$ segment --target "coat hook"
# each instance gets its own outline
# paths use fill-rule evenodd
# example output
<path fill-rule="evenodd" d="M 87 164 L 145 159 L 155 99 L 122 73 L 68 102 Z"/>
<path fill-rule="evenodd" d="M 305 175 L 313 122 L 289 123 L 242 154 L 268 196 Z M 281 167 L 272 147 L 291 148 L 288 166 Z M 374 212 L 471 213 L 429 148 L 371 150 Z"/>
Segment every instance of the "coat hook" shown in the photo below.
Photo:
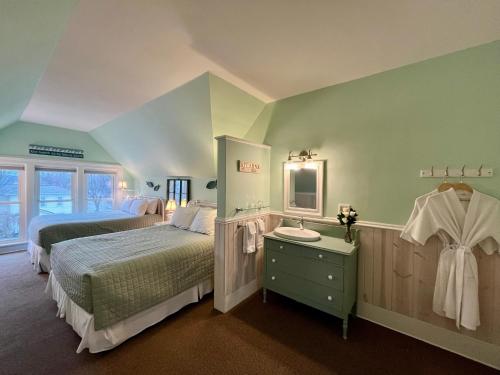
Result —
<path fill-rule="evenodd" d="M 481 177 L 482 175 L 483 164 L 481 164 L 478 170 L 478 176 Z"/>
<path fill-rule="evenodd" d="M 434 177 L 434 168 L 432 164 L 431 169 L 431 177 Z"/>
<path fill-rule="evenodd" d="M 449 168 L 447 165 L 445 168 L 445 173 L 444 178 L 445 176 L 445 182 L 447 182 L 447 178 L 449 177 Z"/>
<path fill-rule="evenodd" d="M 463 178 L 465 175 L 465 167 L 466 165 L 464 164 L 461 170 L 461 177 L 460 182 L 463 182 Z"/>

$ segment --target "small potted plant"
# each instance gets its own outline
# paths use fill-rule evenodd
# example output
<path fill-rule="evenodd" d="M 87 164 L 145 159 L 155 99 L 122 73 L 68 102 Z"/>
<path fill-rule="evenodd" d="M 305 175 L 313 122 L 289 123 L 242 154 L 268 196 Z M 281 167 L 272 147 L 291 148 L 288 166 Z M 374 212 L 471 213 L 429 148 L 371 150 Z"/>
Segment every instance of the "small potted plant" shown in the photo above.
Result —
<path fill-rule="evenodd" d="M 349 208 L 349 210 L 344 211 L 340 212 L 337 216 L 338 219 L 340 224 L 346 226 L 345 241 L 345 242 L 349 243 L 353 243 L 351 231 L 351 226 L 356 223 L 357 219 L 357 213 L 353 208 Z"/>

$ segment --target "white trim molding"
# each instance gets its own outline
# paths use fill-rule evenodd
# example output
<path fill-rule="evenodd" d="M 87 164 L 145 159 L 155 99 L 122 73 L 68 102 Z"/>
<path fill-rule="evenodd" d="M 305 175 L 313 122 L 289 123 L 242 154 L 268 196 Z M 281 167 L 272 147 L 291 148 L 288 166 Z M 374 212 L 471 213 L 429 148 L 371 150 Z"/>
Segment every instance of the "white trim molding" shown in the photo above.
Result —
<path fill-rule="evenodd" d="M 388 229 L 400 231 L 404 229 L 403 225 L 392 224 L 379 222 L 365 221 L 359 221 L 353 226 L 362 227 L 368 227 L 373 228 Z M 335 225 L 339 225 L 337 218 L 331 217 L 320 217 L 322 218 L 314 217 L 309 217 L 305 214 L 304 217 L 307 221 L 325 224 Z M 269 213 L 272 215 L 276 215 L 281 216 L 284 218 L 296 219 L 300 219 L 301 215 L 292 215 L 286 214 L 281 211 L 270 211 Z"/>
<path fill-rule="evenodd" d="M 24 168 L 24 172 L 21 182 L 22 186 L 20 191 L 21 205 L 23 212 L 21 219 L 20 227 L 21 237 L 15 242 L 4 242 L 0 244 L 5 247 L 21 243 L 27 239 L 27 228 L 32 218 L 38 214 L 38 187 L 36 173 L 36 168 L 70 169 L 75 170 L 73 188 L 72 193 L 73 207 L 74 212 L 83 212 L 86 208 L 85 202 L 86 194 L 85 170 L 90 170 L 111 173 L 115 174 L 116 181 L 123 180 L 123 167 L 119 164 L 109 163 L 93 162 L 77 159 L 65 160 L 42 157 L 22 156 L 0 156 L 0 166 L 19 166 Z M 115 201 L 115 209 L 117 203 L 122 197 L 122 192 L 118 188 L 118 184 L 115 183 L 114 195 Z"/>
<path fill-rule="evenodd" d="M 215 137 L 216 140 L 225 140 L 254 146 L 267 149 L 271 149 L 271 146 L 269 145 L 252 142 L 247 140 L 234 137 L 226 135 L 223 135 Z"/>
<path fill-rule="evenodd" d="M 494 368 L 500 371 L 500 347 L 450 330 L 446 329 L 391 311 L 357 300 L 357 316 L 377 324 L 454 353 Z"/>

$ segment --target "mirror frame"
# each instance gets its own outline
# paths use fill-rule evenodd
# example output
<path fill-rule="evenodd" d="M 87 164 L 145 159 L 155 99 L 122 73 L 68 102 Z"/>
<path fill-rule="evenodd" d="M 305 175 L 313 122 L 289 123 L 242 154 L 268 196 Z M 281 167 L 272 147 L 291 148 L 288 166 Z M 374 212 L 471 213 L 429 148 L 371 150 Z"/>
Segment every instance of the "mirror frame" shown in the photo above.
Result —
<path fill-rule="evenodd" d="M 283 194 L 284 200 L 283 210 L 285 214 L 300 216 L 304 216 L 323 217 L 323 182 L 324 164 L 324 160 L 313 160 L 306 163 L 313 163 L 317 165 L 316 184 L 316 195 L 317 205 L 316 209 L 299 208 L 290 206 L 290 168 L 286 168 L 291 162 L 284 162 L 283 166 L 284 180 L 284 190 Z M 305 164 L 305 162 L 292 162 L 294 164 Z"/>

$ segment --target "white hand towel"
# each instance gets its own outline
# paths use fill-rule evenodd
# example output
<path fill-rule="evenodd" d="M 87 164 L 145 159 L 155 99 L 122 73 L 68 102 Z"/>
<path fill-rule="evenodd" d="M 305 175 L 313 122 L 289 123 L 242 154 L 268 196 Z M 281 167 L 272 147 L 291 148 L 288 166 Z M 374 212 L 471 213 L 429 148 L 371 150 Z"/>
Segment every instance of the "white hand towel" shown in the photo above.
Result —
<path fill-rule="evenodd" d="M 248 222 L 247 222 L 244 228 L 243 241 L 243 252 L 246 253 L 254 253 L 256 250 L 256 226 L 255 222 L 251 221 L 250 221 Z"/>
<path fill-rule="evenodd" d="M 265 232 L 265 223 L 263 219 L 262 218 L 258 218 L 256 221 L 257 226 L 256 243 L 256 249 L 258 250 L 262 248 L 263 248 L 264 241 L 264 237 L 263 236 Z"/>

